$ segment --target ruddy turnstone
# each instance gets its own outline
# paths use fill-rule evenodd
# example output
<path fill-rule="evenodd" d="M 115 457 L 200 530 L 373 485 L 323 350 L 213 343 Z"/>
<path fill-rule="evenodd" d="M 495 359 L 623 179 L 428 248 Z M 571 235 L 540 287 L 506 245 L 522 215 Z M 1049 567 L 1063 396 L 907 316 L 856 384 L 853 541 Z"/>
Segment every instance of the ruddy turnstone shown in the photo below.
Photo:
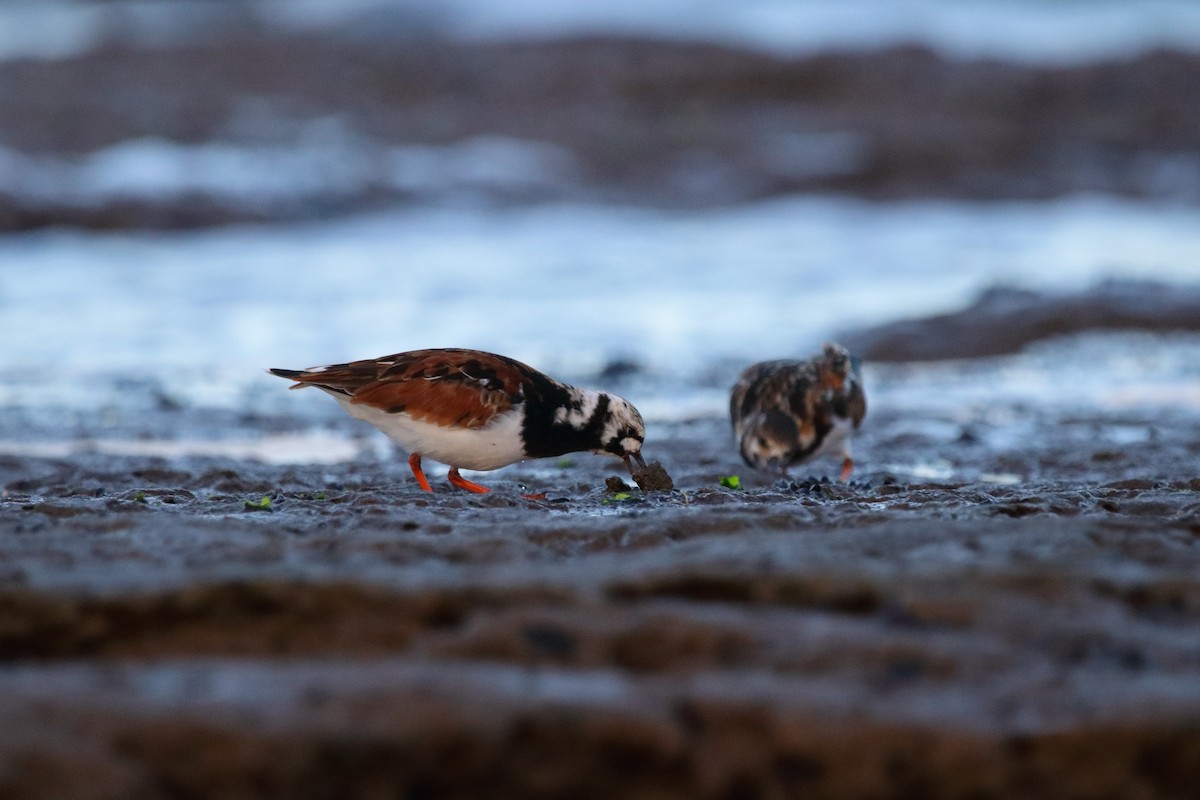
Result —
<path fill-rule="evenodd" d="M 293 390 L 313 385 L 333 396 L 350 415 L 374 425 L 409 453 L 409 464 L 421 489 L 432 491 L 420 465 L 423 456 L 451 466 L 447 477 L 452 485 L 478 494 L 491 491 L 460 476 L 459 469 L 492 470 L 523 460 L 583 451 L 618 456 L 633 474 L 633 461 L 645 469 L 641 448 L 645 434 L 643 418 L 631 403 L 613 394 L 568 386 L 522 363 L 504 356 L 468 349 L 424 349 L 365 360 L 298 370 L 270 369 L 271 374 L 294 381 Z"/>
<path fill-rule="evenodd" d="M 866 402 L 857 359 L 838 344 L 827 343 L 822 354 L 808 361 L 780 360 L 757 363 L 746 369 L 732 389 L 730 408 L 731 420 L 743 459 L 754 468 L 779 471 L 786 475 L 788 467 L 818 455 L 839 454 L 844 458 L 840 479 L 848 481 L 853 469 L 850 440 L 866 413 Z"/>

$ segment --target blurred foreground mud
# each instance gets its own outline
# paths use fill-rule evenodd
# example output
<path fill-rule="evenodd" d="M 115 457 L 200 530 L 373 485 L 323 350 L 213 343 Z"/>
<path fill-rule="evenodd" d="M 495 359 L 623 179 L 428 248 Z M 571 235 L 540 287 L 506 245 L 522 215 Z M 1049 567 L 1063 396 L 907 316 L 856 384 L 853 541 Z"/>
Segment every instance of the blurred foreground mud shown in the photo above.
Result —
<path fill-rule="evenodd" d="M 1088 418 L 1043 414 L 1031 439 L 1000 446 L 966 430 L 955 440 L 914 429 L 911 418 L 880 409 L 863 435 L 859 483 L 783 482 L 747 471 L 730 451 L 724 421 L 703 419 L 662 427 L 650 444 L 677 481 L 675 490 L 620 499 L 602 487 L 617 465 L 601 458 L 517 467 L 488 477 L 492 495 L 454 493 L 434 474 L 435 495 L 412 486 L 401 460 L 294 468 L 207 459 L 162 460 L 81 455 L 61 460 L 0 456 L 0 795 L 7 797 L 753 797 L 1190 797 L 1200 778 L 1200 420 L 1182 413 L 1149 420 L 1121 410 Z M 990 472 L 934 481 L 889 467 L 938 457 Z M 1105 431 L 1140 426 L 1153 434 L 1116 447 Z M 744 490 L 721 488 L 718 477 L 740 472 Z M 548 492 L 544 502 L 520 499 L 530 489 Z"/>

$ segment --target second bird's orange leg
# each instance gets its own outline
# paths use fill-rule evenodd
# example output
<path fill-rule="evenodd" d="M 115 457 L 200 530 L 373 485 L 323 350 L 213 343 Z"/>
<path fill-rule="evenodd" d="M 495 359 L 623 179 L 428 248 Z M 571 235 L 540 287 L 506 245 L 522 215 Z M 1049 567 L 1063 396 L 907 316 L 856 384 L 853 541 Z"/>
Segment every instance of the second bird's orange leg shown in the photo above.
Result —
<path fill-rule="evenodd" d="M 854 464 L 853 459 L 848 456 L 844 458 L 840 479 L 841 483 L 847 483 L 852 473 Z"/>
<path fill-rule="evenodd" d="M 481 494 L 491 492 L 488 488 L 472 482 L 466 479 L 461 476 L 457 467 L 454 467 L 449 470 L 448 477 L 449 482 L 454 486 L 467 490 L 474 493 Z"/>
<path fill-rule="evenodd" d="M 427 492 L 432 492 L 432 488 L 423 472 L 421 464 L 421 455 L 418 453 L 413 453 L 409 455 L 408 463 L 421 489 Z"/>

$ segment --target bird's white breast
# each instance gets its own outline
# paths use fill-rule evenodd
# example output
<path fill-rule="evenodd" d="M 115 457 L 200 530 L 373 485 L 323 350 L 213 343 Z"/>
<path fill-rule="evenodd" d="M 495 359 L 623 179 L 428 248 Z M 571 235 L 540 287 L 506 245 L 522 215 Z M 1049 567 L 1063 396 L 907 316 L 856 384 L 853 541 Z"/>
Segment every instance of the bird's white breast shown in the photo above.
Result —
<path fill-rule="evenodd" d="M 851 450 L 850 439 L 854 432 L 853 424 L 849 419 L 835 416 L 833 420 L 833 425 L 811 457 L 826 455 L 839 455 L 850 456 Z"/>
<path fill-rule="evenodd" d="M 521 432 L 523 411 L 520 407 L 497 416 L 485 427 L 475 429 L 440 425 L 414 419 L 406 413 L 393 414 L 362 404 L 351 403 L 347 397 L 334 395 L 338 401 L 349 414 L 373 425 L 410 453 L 419 453 L 424 457 L 452 466 L 474 470 L 492 470 L 526 459 Z"/>

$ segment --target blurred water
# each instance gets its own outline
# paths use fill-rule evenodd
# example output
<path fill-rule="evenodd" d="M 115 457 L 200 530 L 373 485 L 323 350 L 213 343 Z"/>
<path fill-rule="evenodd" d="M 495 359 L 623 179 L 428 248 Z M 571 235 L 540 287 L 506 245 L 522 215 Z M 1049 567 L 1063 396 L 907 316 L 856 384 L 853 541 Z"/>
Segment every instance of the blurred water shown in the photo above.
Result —
<path fill-rule="evenodd" d="M 1122 55 L 1157 46 L 1171 45 L 1188 49 L 1200 48 L 1200 4 L 1181 0 L 937 0 L 670 0 L 648 3 L 641 0 L 620 0 L 604 3 L 573 2 L 553 3 L 531 0 L 496 3 L 485 0 L 452 0 L 441 5 L 458 33 L 480 38 L 577 35 L 598 32 L 713 41 L 792 54 L 831 48 L 873 48 L 901 42 L 922 43 L 948 54 L 970 57 L 988 56 L 1024 60 L 1085 60 Z"/>
<path fill-rule="evenodd" d="M 106 40 L 120 39 L 146 44 L 176 41 L 232 25 L 347 26 L 352 34 L 405 38 L 436 33 L 482 39 L 546 37 L 595 33 L 631 34 L 722 42 L 793 54 L 828 48 L 865 48 L 904 42 L 923 43 L 947 53 L 966 56 L 1065 61 L 1125 56 L 1159 46 L 1200 49 L 1200 5 L 1192 0 L 779 0 L 614 0 L 608 2 L 521 0 L 262 0 L 256 2 L 214 3 L 209 0 L 174 0 L 169 3 L 140 0 L 41 0 L 35 3 L 14 0 L 0 4 L 0 58 L 58 58 L 83 52 Z"/>
<path fill-rule="evenodd" d="M 48 231 L 0 237 L 0 370 L 22 370 L 47 365 L 67 371 L 225 366 L 240 370 L 274 366 L 304 366 L 430 346 L 467 346 L 499 351 L 552 368 L 585 375 L 615 356 L 634 358 L 660 370 L 685 373 L 722 358 L 740 359 L 803 352 L 848 327 L 960 308 L 988 285 L 1081 288 L 1109 276 L 1184 281 L 1200 278 L 1200 226 L 1195 209 L 1104 199 L 974 205 L 944 202 L 871 203 L 846 199 L 794 198 L 718 210 L 672 211 L 577 205 L 506 209 L 454 208 L 392 212 L 321 224 L 217 229 L 199 233 L 107 233 Z"/>

